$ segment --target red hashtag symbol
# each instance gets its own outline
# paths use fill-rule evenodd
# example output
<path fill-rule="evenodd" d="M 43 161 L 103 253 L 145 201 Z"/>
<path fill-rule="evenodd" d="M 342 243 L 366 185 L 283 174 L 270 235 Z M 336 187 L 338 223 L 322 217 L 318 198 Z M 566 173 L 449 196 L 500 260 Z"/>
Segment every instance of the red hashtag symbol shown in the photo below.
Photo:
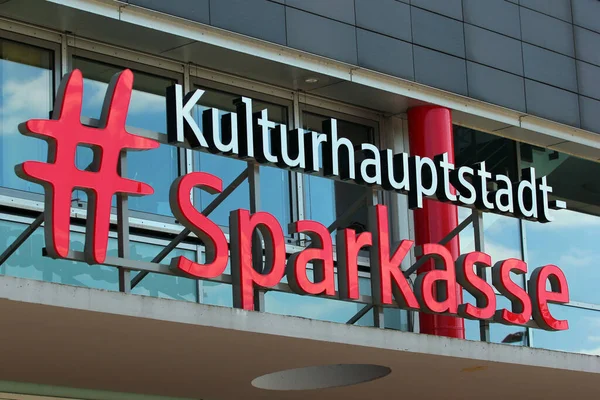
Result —
<path fill-rule="evenodd" d="M 99 129 L 82 125 L 80 119 L 82 106 L 83 80 L 80 70 L 74 70 L 63 79 L 56 102 L 57 106 L 51 120 L 30 120 L 19 125 L 19 129 L 22 134 L 40 138 L 48 142 L 48 162 L 27 161 L 15 167 L 17 175 L 24 179 L 41 184 L 45 190 L 45 234 L 47 251 L 51 257 L 67 257 L 70 247 L 70 210 L 72 193 L 75 188 L 84 190 L 88 196 L 85 254 L 88 263 L 103 263 L 106 257 L 112 196 L 118 193 L 133 195 L 148 195 L 153 193 L 152 187 L 144 183 L 121 177 L 117 170 L 121 152 L 127 150 L 146 150 L 158 147 L 158 143 L 153 140 L 133 135 L 126 131 L 125 124 L 133 86 L 133 74 L 129 69 L 113 76 L 104 100 Z M 85 171 L 76 168 L 75 157 L 78 146 L 91 147 L 94 153 L 94 162 Z"/>

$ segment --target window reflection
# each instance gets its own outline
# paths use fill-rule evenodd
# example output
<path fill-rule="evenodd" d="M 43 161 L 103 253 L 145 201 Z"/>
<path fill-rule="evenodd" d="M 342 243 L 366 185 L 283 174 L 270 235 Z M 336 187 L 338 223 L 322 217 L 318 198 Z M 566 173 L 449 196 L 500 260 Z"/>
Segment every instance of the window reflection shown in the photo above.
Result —
<path fill-rule="evenodd" d="M 550 309 L 553 316 L 558 319 L 567 319 L 569 322 L 569 329 L 565 331 L 559 331 L 555 332 L 540 330 L 533 330 L 533 345 L 534 347 L 578 353 L 594 355 L 600 355 L 600 311 L 595 311 L 551 304 Z"/>
<path fill-rule="evenodd" d="M 274 215 L 281 224 L 285 235 L 288 230 L 288 225 L 291 221 L 290 175 L 288 171 L 272 167 L 260 166 L 260 210 L 269 212 Z M 225 188 L 247 168 L 247 162 L 238 159 L 197 151 L 194 154 L 194 170 L 214 174 L 223 180 L 223 188 Z M 229 211 L 240 208 L 249 209 L 250 205 L 249 194 L 249 184 L 246 179 L 223 203 L 212 212 L 209 218 L 220 225 L 225 226 L 229 225 Z M 234 100 L 241 96 L 212 90 L 203 89 L 205 91 L 194 111 L 197 124 L 202 130 L 202 112 L 212 107 L 221 110 L 221 115 L 235 111 Z M 278 123 L 287 124 L 287 108 L 279 105 L 253 100 L 253 113 L 264 109 L 268 110 L 269 120 Z M 200 190 L 195 190 L 194 201 L 199 209 L 205 208 L 216 196 Z"/>
<path fill-rule="evenodd" d="M 136 287 L 132 289 L 132 293 L 177 300 L 183 300 L 197 302 L 197 287 L 196 280 L 182 277 L 155 273 L 149 273 Z M 130 247 L 130 259 L 150 262 L 163 248 L 163 246 L 137 242 L 131 242 Z M 190 250 L 175 249 L 167 255 L 161 263 L 168 264 L 173 257 L 183 256 L 195 261 L 195 252 Z M 135 277 L 139 272 L 132 272 L 131 278 Z"/>
<path fill-rule="evenodd" d="M 43 193 L 43 189 L 40 185 L 18 178 L 13 170 L 16 165 L 28 160 L 47 161 L 47 145 L 45 141 L 35 138 L 24 136 L 18 132 L 18 125 L 32 118 L 48 119 L 53 103 L 53 69 L 54 57 L 51 51 L 7 40 L 0 39 L 0 155 L 2 162 L 0 169 L 0 185 L 9 188 L 39 193 Z"/>
<path fill-rule="evenodd" d="M 306 174 L 304 178 L 305 204 L 306 218 L 320 222 L 325 226 L 329 226 L 359 199 L 372 189 L 365 186 L 338 181 L 332 179 Z M 338 119 L 338 137 L 345 137 L 351 140 L 354 144 L 367 143 L 374 143 L 374 128 Z M 319 132 L 324 132 L 323 123 L 331 119 L 328 117 L 306 112 L 303 115 L 303 129 Z M 365 206 L 358 209 L 345 227 L 351 227 L 359 232 L 366 230 L 368 213 L 365 199 Z M 320 160 L 322 168 L 322 157 L 320 153 Z M 339 162 L 343 162 L 343 156 Z"/>
<path fill-rule="evenodd" d="M 520 326 L 510 326 L 490 321 L 489 328 L 490 342 L 522 346 L 527 346 L 527 328 Z M 464 319 L 465 333 L 465 339 L 477 341 L 481 341 L 480 320 Z M 505 308 L 510 310 L 511 306 L 510 301 L 501 295 L 496 295 L 496 310 Z M 463 290 L 463 302 L 476 305 L 476 301 L 474 297 L 467 292 Z"/>
<path fill-rule="evenodd" d="M 169 204 L 169 191 L 171 183 L 178 175 L 177 147 L 162 144 L 159 148 L 140 152 L 128 152 L 127 177 L 150 184 L 154 189 L 154 195 L 129 198 L 129 209 L 137 211 L 172 216 Z M 140 72 L 134 70 L 134 86 L 127 118 L 127 125 L 148 130 L 166 133 L 166 105 L 164 97 L 166 88 L 174 83 L 174 80 Z M 123 70 L 124 68 L 78 57 L 73 57 L 73 67 L 81 70 L 84 76 L 84 88 L 82 116 L 98 119 L 101 115 L 101 111 L 108 84 L 114 74 Z M 88 148 L 77 153 L 77 166 L 81 169 L 87 168 L 92 159 L 92 152 Z M 85 200 L 85 193 L 77 191 L 78 199 Z"/>
<path fill-rule="evenodd" d="M 56 260 L 42 256 L 42 249 L 45 245 L 43 228 L 38 228 L 0 268 L 0 274 L 17 277 L 92 288 L 118 291 L 118 272 L 116 268 L 100 265 L 90 265 L 83 263 L 60 259 Z M 28 225 L 9 221 L 0 221 L 0 247 L 2 251 L 8 247 Z M 84 234 L 71 232 L 71 248 L 78 251 L 83 251 L 84 243 Z M 117 242 L 113 239 L 109 239 L 107 256 L 117 256 Z"/>
<path fill-rule="evenodd" d="M 537 176 L 547 175 L 549 184 L 554 189 L 550 199 L 566 200 L 568 210 L 551 211 L 554 221 L 544 224 L 536 222 L 524 221 L 527 238 L 527 253 L 531 269 L 548 264 L 555 264 L 564 271 L 569 285 L 571 300 L 590 303 L 600 304 L 600 293 L 597 289 L 597 283 L 600 279 L 600 270 L 596 261 L 600 255 L 598 243 L 600 232 L 600 191 L 596 190 L 598 178 L 600 174 L 600 164 L 548 150 L 522 145 L 523 167 L 534 166 Z"/>

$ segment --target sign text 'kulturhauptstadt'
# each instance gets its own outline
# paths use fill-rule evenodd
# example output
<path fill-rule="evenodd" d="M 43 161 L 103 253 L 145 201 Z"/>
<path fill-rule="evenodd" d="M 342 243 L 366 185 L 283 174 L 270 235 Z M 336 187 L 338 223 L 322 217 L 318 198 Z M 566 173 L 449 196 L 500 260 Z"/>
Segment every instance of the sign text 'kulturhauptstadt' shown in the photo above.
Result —
<path fill-rule="evenodd" d="M 291 289 L 298 294 L 338 296 L 342 300 L 359 300 L 358 257 L 360 250 L 369 250 L 373 303 L 380 305 L 485 320 L 514 325 L 527 325 L 532 318 L 541 329 L 568 330 L 568 321 L 554 318 L 549 309 L 550 303 L 563 304 L 570 300 L 565 274 L 555 265 L 540 266 L 531 272 L 527 291 L 511 279 L 511 274 L 523 275 L 528 272 L 528 264 L 516 258 L 493 262 L 488 254 L 476 251 L 462 255 L 455 260 L 447 248 L 438 244 L 425 244 L 414 249 L 417 256 L 432 261 L 437 268 L 418 274 L 413 286 L 399 267 L 415 243 L 405 239 L 395 246 L 390 245 L 389 218 L 386 205 L 370 206 L 367 232 L 358 232 L 348 228 L 338 230 L 335 249 L 328 228 L 316 221 L 300 220 L 289 225 L 290 233 L 301 233 L 310 239 L 308 247 L 287 257 L 283 230 L 277 219 L 268 212 L 251 213 L 243 209 L 231 211 L 229 219 L 229 242 L 220 227 L 196 209 L 189 196 L 195 187 L 213 194 L 223 191 L 222 179 L 204 172 L 193 172 L 177 178 L 171 186 L 169 201 L 175 218 L 200 238 L 205 247 L 205 263 L 198 263 L 183 256 L 171 259 L 171 269 L 177 273 L 200 279 L 217 278 L 231 264 L 234 306 L 248 310 L 254 309 L 255 288 L 272 288 L 286 276 Z M 411 207 L 421 207 L 426 197 L 545 222 L 550 221 L 549 208 L 566 208 L 564 202 L 548 201 L 552 190 L 545 177 L 537 178 L 532 167 L 521 182 L 512 183 L 505 175 L 492 175 L 483 163 L 476 167 L 454 167 L 445 153 L 433 159 L 381 150 L 370 144 L 361 144 L 356 154 L 354 144 L 338 134 L 336 120 L 328 120 L 323 133 L 299 130 L 288 131 L 286 125 L 269 122 L 267 110 L 252 114 L 252 100 L 242 97 L 237 103 L 237 112 L 223 114 L 214 108 L 202 112 L 202 130 L 190 113 L 203 94 L 200 89 L 184 97 L 180 85 L 174 85 L 167 92 L 168 132 L 171 142 L 186 142 L 192 147 L 310 173 L 319 173 L 323 175 L 409 194 Z M 48 254 L 56 258 L 67 257 L 70 249 L 70 216 L 71 194 L 75 188 L 85 190 L 89 199 L 84 257 L 91 264 L 102 264 L 106 256 L 112 198 L 114 194 L 149 195 L 154 191 L 149 185 L 122 177 L 118 170 L 120 156 L 124 150 L 146 150 L 158 147 L 158 142 L 126 132 L 125 124 L 133 86 L 133 73 L 127 69 L 113 77 L 106 96 L 98 129 L 82 125 L 80 120 L 84 77 L 76 69 L 62 80 L 52 120 L 28 120 L 19 126 L 21 133 L 48 141 L 48 162 L 28 161 L 15 167 L 17 174 L 24 179 L 42 184 L 45 190 L 45 237 Z M 257 230 L 264 241 L 264 270 L 258 272 L 253 264 L 252 237 Z M 82 145 L 94 148 L 94 160 L 88 169 L 80 170 L 74 164 L 77 147 Z M 493 286 L 512 303 L 510 308 L 497 308 L 495 289 L 475 272 L 475 267 L 491 269 Z M 475 304 L 460 301 L 455 290 L 458 284 L 476 298 Z M 496 182 L 498 189 L 488 192 L 489 181 Z M 313 277 L 307 275 L 312 267 Z"/>

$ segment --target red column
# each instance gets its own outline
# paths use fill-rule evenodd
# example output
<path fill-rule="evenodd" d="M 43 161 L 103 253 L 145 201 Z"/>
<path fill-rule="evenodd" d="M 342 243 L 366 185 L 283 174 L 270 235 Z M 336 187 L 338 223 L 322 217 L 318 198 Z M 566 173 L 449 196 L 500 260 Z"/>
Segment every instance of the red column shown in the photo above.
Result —
<path fill-rule="evenodd" d="M 408 120 L 409 138 L 411 154 L 432 158 L 447 151 L 450 162 L 454 162 L 454 152 L 452 122 L 450 110 L 446 108 L 437 106 L 420 106 L 408 110 Z M 434 200 L 425 200 L 423 208 L 414 210 L 415 230 L 415 244 L 436 243 L 442 239 L 458 225 L 458 211 L 456 206 Z M 420 331 L 423 333 L 464 339 L 464 321 L 460 318 L 432 314 L 420 313 Z M 455 260 L 459 255 L 459 241 L 457 236 L 446 245 Z M 431 262 L 423 266 L 418 272 L 422 273 L 433 269 L 435 265 Z M 457 299 L 462 300 L 462 289 L 457 285 Z"/>

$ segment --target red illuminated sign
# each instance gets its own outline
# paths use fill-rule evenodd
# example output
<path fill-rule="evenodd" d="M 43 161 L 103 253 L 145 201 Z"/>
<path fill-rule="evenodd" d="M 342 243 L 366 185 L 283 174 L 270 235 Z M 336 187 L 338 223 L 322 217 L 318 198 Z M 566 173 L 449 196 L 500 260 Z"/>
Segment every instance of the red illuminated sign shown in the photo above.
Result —
<path fill-rule="evenodd" d="M 436 268 L 418 275 L 413 287 L 399 267 L 414 245 L 412 240 L 404 240 L 394 247 L 390 246 L 389 219 L 387 208 L 380 204 L 369 209 L 369 230 L 360 234 L 351 229 L 338 230 L 335 250 L 327 227 L 315 221 L 301 220 L 290 224 L 290 233 L 300 233 L 309 239 L 309 246 L 287 258 L 283 229 L 274 216 L 266 212 L 251 213 L 243 209 L 231 211 L 229 219 L 229 243 L 221 228 L 197 210 L 189 197 L 194 187 L 215 195 L 223 190 L 222 179 L 208 173 L 193 172 L 174 180 L 170 192 L 170 203 L 174 216 L 204 242 L 206 256 L 205 263 L 198 263 L 183 256 L 172 258 L 171 268 L 184 275 L 200 279 L 220 277 L 230 261 L 233 284 L 234 306 L 253 311 L 255 288 L 273 288 L 286 276 L 290 288 L 298 294 L 336 296 L 343 301 L 359 299 L 358 276 L 358 254 L 361 249 L 370 250 L 372 295 L 374 304 L 448 315 L 472 319 L 491 320 L 505 324 L 526 325 L 533 319 L 541 329 L 568 330 L 568 321 L 554 319 L 549 309 L 549 303 L 563 304 L 569 301 L 568 286 L 563 272 L 552 264 L 532 270 L 527 291 L 511 280 L 511 274 L 526 274 L 529 268 L 525 262 L 515 259 L 502 260 L 493 265 L 489 255 L 481 252 L 471 252 L 454 260 L 447 248 L 434 242 L 414 249 L 417 256 L 432 261 Z M 77 187 L 85 190 L 89 197 L 85 252 L 88 263 L 102 263 L 105 259 L 108 239 L 111 199 L 114 194 L 145 195 L 154 193 L 149 185 L 121 177 L 117 167 L 123 150 L 144 150 L 158 147 L 158 142 L 133 135 L 124 129 L 133 85 L 133 74 L 128 69 L 116 75 L 108 90 L 99 128 L 86 127 L 80 123 L 83 83 L 81 72 L 75 70 L 63 80 L 52 120 L 31 120 L 19 126 L 22 133 L 42 138 L 49 143 L 48 163 L 29 161 L 15 167 L 20 177 L 45 185 L 45 235 L 49 254 L 53 257 L 68 257 L 69 246 L 71 192 Z M 475 266 L 491 269 L 494 287 L 512 303 L 510 309 L 496 309 L 495 289 L 474 272 Z M 91 146 L 95 153 L 95 161 L 89 170 L 81 171 L 74 164 L 76 146 Z M 264 250 L 264 269 L 257 271 L 253 258 L 253 234 L 260 231 Z M 246 140 L 245 145 L 230 146 L 217 140 L 222 152 L 243 148 L 247 157 L 253 156 L 257 144 L 249 145 L 247 132 L 237 132 Z M 462 303 L 456 296 L 457 283 L 476 298 L 475 304 Z M 247 113 L 247 98 L 240 103 L 240 119 L 246 119 L 246 128 L 252 124 L 252 116 Z M 179 115 L 180 120 L 174 121 L 171 111 L 170 123 L 182 127 L 185 120 L 190 125 L 185 113 Z M 231 130 L 239 120 L 236 114 L 224 118 Z M 217 124 L 218 120 L 211 111 L 205 125 Z M 216 143 L 217 137 L 207 141 L 195 131 L 197 142 Z M 260 114 L 255 119 L 258 130 L 259 119 L 267 116 Z M 537 205 L 544 214 L 546 203 Z M 442 158 L 441 169 L 448 163 Z M 336 171 L 336 165 L 325 166 Z M 543 179 L 540 187 L 547 187 Z M 257 145 L 263 149 L 264 141 Z M 312 267 L 312 279 L 308 274 Z"/>

